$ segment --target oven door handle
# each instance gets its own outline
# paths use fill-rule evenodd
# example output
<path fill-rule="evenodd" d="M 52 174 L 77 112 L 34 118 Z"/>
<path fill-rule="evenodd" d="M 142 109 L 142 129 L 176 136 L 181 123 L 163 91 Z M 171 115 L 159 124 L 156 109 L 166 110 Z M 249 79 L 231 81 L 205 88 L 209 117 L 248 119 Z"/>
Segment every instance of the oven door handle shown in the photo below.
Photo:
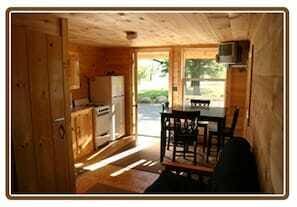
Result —
<path fill-rule="evenodd" d="M 107 115 L 110 114 L 110 111 L 105 111 L 107 112 L 98 113 L 96 114 L 97 118 L 99 116 Z"/>

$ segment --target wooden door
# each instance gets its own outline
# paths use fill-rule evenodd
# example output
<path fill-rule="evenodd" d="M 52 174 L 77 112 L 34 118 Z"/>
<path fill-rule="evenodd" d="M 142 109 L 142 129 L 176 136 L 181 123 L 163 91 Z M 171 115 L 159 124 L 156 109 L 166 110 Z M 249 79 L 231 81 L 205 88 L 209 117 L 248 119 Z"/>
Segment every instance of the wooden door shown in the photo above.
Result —
<path fill-rule="evenodd" d="M 27 56 L 25 56 L 27 48 L 26 35 L 25 27 L 12 27 L 12 49 L 11 54 L 12 58 L 11 93 L 11 137 L 14 149 L 14 161 L 15 169 L 15 176 L 18 181 L 15 185 L 17 186 L 17 189 L 13 189 L 13 192 L 17 191 L 20 192 L 36 192 L 38 189 L 37 172 L 37 168 L 35 160 L 35 147 L 33 137 L 33 131 L 31 110 L 29 77 L 28 74 Z"/>
<path fill-rule="evenodd" d="M 76 160 L 78 155 L 78 142 L 77 144 L 78 136 L 78 130 L 76 125 L 77 120 L 77 116 L 73 115 L 72 117 L 71 115 L 71 123 L 72 145 L 74 160 Z"/>
<path fill-rule="evenodd" d="M 65 106 L 67 94 L 65 94 L 63 55 L 63 44 L 61 36 L 57 35 L 51 35 L 44 32 L 30 30 L 25 26 L 19 26 L 13 25 L 12 28 L 12 77 L 14 77 L 12 83 L 12 137 L 15 155 L 16 177 L 19 192 L 74 192 L 73 169 L 73 155 L 69 152 L 70 148 L 71 138 L 67 128 L 70 123 L 65 121 L 69 111 Z"/>

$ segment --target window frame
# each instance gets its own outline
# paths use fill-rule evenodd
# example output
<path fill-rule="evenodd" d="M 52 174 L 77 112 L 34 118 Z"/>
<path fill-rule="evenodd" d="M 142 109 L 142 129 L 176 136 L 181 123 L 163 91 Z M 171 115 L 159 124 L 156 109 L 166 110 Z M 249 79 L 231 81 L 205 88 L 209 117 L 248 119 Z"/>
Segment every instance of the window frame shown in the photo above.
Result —
<path fill-rule="evenodd" d="M 223 107 L 226 107 L 226 99 L 227 91 L 226 93 L 227 81 L 227 77 L 228 73 L 227 71 L 228 67 L 226 65 L 225 70 L 225 78 L 186 78 L 186 59 L 191 59 L 185 57 L 184 53 L 183 52 L 182 59 L 182 65 L 181 76 L 183 88 L 182 93 L 182 106 L 185 106 L 186 102 L 186 95 L 185 93 L 186 89 L 186 85 L 187 81 L 195 80 L 198 81 L 206 81 L 215 82 L 224 81 L 224 92 L 223 103 Z M 196 58 L 197 59 L 214 60 L 216 59 L 214 58 Z M 196 59 L 195 58 L 191 58 L 194 59 Z"/>

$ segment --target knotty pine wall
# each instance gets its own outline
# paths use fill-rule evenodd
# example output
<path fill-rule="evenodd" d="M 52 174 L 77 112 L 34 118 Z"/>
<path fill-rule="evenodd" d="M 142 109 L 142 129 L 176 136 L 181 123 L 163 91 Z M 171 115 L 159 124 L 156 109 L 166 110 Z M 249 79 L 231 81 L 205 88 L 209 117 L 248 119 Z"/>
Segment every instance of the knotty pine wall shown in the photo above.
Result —
<path fill-rule="evenodd" d="M 225 94 L 225 107 L 227 107 L 228 108 L 227 113 L 227 125 L 231 125 L 233 114 L 235 107 L 239 107 L 239 115 L 237 123 L 235 130 L 235 136 L 244 136 L 245 123 L 247 106 L 246 99 L 246 95 L 248 91 L 247 86 L 247 72 L 246 68 L 239 68 L 233 67 L 227 69 L 227 73 L 225 85 L 226 85 Z"/>
<path fill-rule="evenodd" d="M 75 52 L 79 54 L 80 79 L 80 87 L 81 88 L 72 90 L 71 89 L 73 101 L 74 99 L 89 98 L 88 78 L 97 75 L 101 74 L 101 72 L 104 68 L 104 53 L 103 49 L 96 47 L 82 45 L 78 44 L 74 44 L 70 43 L 68 47 L 69 52 Z"/>
<path fill-rule="evenodd" d="M 260 181 L 262 189 L 265 192 L 280 193 L 284 192 L 283 185 L 283 118 L 283 52 L 283 18 L 282 14 L 260 14 L 252 19 L 250 36 L 251 42 L 254 47 L 253 69 L 249 68 L 249 72 L 253 71 L 253 73 L 248 75 L 253 77 L 248 87 L 252 87 L 250 111 L 250 121 L 246 131 L 247 137 L 251 140 L 257 161 Z"/>

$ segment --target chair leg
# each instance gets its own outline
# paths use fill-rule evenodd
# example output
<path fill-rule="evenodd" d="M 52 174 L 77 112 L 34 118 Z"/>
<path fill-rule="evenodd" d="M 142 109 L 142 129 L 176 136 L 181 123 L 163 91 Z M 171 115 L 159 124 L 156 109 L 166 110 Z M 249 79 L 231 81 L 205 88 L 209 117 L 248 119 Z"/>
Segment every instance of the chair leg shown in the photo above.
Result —
<path fill-rule="evenodd" d="M 212 134 L 209 134 L 208 142 L 207 147 L 207 152 L 206 161 L 208 164 L 210 152 L 211 147 L 212 143 L 211 145 L 212 139 Z"/>
<path fill-rule="evenodd" d="M 220 139 L 218 135 L 217 149 L 216 154 L 216 160 L 218 160 L 218 157 L 220 149 L 223 147 L 224 143 L 224 139 L 225 139 L 223 135 Z"/>
<path fill-rule="evenodd" d="M 196 143 L 195 142 L 194 149 L 194 163 L 196 166 L 197 162 L 197 148 L 198 144 Z"/>
<path fill-rule="evenodd" d="M 172 132 L 168 131 L 168 137 L 167 146 L 167 150 L 169 150 L 171 137 L 171 133 Z"/>
<path fill-rule="evenodd" d="M 207 139 L 207 129 L 208 129 L 206 125 L 204 128 L 204 136 L 203 149 L 203 154 L 205 151 Z"/>
<path fill-rule="evenodd" d="M 187 147 L 186 143 L 184 143 L 183 148 L 184 148 L 183 151 L 183 158 L 186 159 L 186 155 Z"/>
<path fill-rule="evenodd" d="M 173 156 L 172 160 L 175 161 L 176 151 L 176 143 L 174 141 L 173 146 Z"/>

